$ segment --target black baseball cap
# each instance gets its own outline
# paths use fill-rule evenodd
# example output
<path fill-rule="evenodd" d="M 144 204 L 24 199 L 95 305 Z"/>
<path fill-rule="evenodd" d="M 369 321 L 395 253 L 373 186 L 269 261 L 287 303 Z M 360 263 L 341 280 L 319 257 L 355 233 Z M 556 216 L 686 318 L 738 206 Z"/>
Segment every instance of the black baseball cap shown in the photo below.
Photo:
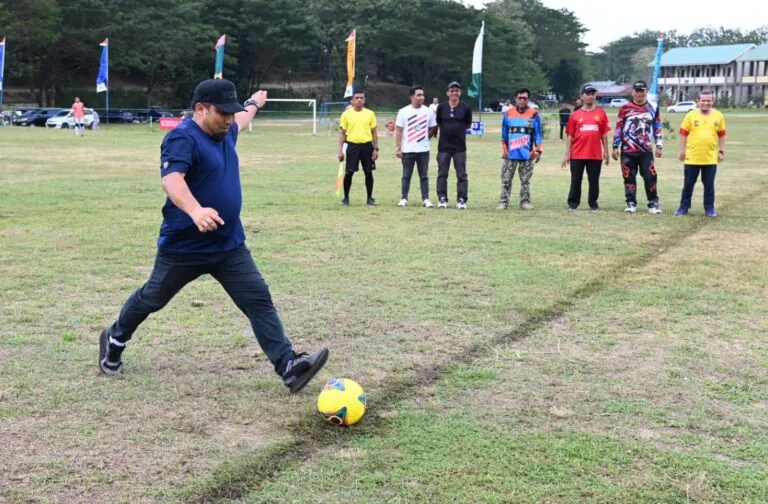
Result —
<path fill-rule="evenodd" d="M 597 88 L 593 85 L 591 84 L 587 84 L 582 87 L 581 93 L 583 94 L 593 92 L 597 92 Z"/>
<path fill-rule="evenodd" d="M 462 88 L 461 84 L 459 82 L 455 81 L 451 81 L 447 86 L 446 90 L 456 87 L 460 89 Z"/>
<path fill-rule="evenodd" d="M 647 90 L 648 87 L 646 82 L 643 80 L 639 80 L 634 82 L 633 87 L 634 90 Z"/>
<path fill-rule="evenodd" d="M 231 81 L 224 79 L 209 79 L 200 83 L 196 88 L 193 95 L 192 104 L 193 108 L 198 103 L 209 103 L 214 105 L 222 111 L 226 113 L 235 113 L 245 111 L 245 108 L 238 102 L 236 87 Z"/>

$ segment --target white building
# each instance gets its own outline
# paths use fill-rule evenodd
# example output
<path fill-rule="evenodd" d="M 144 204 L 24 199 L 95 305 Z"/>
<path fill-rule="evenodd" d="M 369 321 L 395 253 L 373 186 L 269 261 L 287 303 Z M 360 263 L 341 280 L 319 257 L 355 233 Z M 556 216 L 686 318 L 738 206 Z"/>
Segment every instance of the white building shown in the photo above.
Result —
<path fill-rule="evenodd" d="M 757 46 L 753 44 L 735 44 L 731 45 L 673 48 L 662 55 L 658 89 L 660 97 L 666 97 L 673 102 L 694 99 L 700 90 L 712 90 L 718 99 L 728 99 L 731 104 L 745 104 L 756 96 L 762 96 L 764 102 L 768 102 L 768 44 Z M 653 67 L 653 60 L 648 66 Z"/>
<path fill-rule="evenodd" d="M 740 77 L 740 82 L 742 90 L 743 101 L 752 101 L 757 105 L 768 105 L 768 43 L 755 47 L 737 59 L 737 73 Z"/>

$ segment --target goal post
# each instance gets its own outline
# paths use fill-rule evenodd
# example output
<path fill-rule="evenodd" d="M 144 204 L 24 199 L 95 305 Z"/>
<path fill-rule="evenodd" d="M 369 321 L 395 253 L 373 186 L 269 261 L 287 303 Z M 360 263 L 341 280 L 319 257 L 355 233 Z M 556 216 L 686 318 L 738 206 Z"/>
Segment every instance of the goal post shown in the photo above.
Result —
<path fill-rule="evenodd" d="M 292 99 L 272 98 L 268 98 L 266 102 L 287 102 L 306 103 L 308 107 L 312 107 L 312 132 L 313 136 L 317 136 L 317 108 L 316 99 Z M 252 132 L 252 120 L 249 124 L 249 133 Z"/>

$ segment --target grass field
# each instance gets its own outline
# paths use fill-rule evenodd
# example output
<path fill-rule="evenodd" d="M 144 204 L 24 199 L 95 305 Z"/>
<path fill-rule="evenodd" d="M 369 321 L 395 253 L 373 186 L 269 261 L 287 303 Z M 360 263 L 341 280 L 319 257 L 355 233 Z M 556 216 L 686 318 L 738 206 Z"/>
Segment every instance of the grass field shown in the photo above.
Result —
<path fill-rule="evenodd" d="M 703 218 L 701 185 L 697 186 L 691 216 L 674 217 L 683 178 L 674 138 L 657 164 L 663 215 L 624 214 L 622 177 L 615 163 L 603 168 L 599 213 L 565 211 L 570 174 L 559 167 L 563 143 L 550 137 L 532 181 L 534 212 L 498 211 L 500 148 L 495 118 L 484 137 L 469 139 L 470 210 L 398 208 L 400 171 L 391 137 L 384 137 L 376 177 L 377 208 L 366 207 L 362 173 L 354 179 L 350 208 L 341 208 L 332 192 L 337 168 L 335 136 L 311 136 L 308 123 L 260 124 L 239 139 L 247 242 L 269 284 L 290 337 L 299 349 L 332 348 L 330 362 L 304 393 L 290 396 L 253 340 L 248 322 L 215 281 L 206 277 L 190 285 L 140 328 L 124 355 L 125 375 L 117 380 L 100 376 L 96 364 L 98 332 L 115 318 L 127 296 L 145 281 L 152 265 L 162 202 L 158 157 L 162 133 L 143 126 L 104 128 L 77 140 L 71 132 L 0 127 L 0 502 L 363 503 L 602 503 L 768 503 L 768 172 L 768 116 L 751 115 L 729 119 L 728 157 L 717 176 L 718 219 Z M 327 378 L 344 376 L 360 381 L 368 395 L 369 410 L 362 423 L 346 430 L 325 425 L 315 411 L 315 396 Z M 430 183 L 433 197 L 436 169 L 432 159 Z M 670 116 L 675 129 L 683 117 Z"/>

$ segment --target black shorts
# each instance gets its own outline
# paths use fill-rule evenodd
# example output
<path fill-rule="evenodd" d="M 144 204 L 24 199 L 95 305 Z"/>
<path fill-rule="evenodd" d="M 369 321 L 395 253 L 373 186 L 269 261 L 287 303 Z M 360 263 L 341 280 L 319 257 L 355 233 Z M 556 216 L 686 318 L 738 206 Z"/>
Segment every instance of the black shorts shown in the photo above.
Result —
<path fill-rule="evenodd" d="M 351 174 L 358 171 L 360 163 L 361 164 L 364 172 L 369 172 L 376 169 L 372 158 L 373 154 L 373 143 L 371 142 L 361 144 L 351 143 L 347 143 L 346 156 L 346 173 Z"/>

